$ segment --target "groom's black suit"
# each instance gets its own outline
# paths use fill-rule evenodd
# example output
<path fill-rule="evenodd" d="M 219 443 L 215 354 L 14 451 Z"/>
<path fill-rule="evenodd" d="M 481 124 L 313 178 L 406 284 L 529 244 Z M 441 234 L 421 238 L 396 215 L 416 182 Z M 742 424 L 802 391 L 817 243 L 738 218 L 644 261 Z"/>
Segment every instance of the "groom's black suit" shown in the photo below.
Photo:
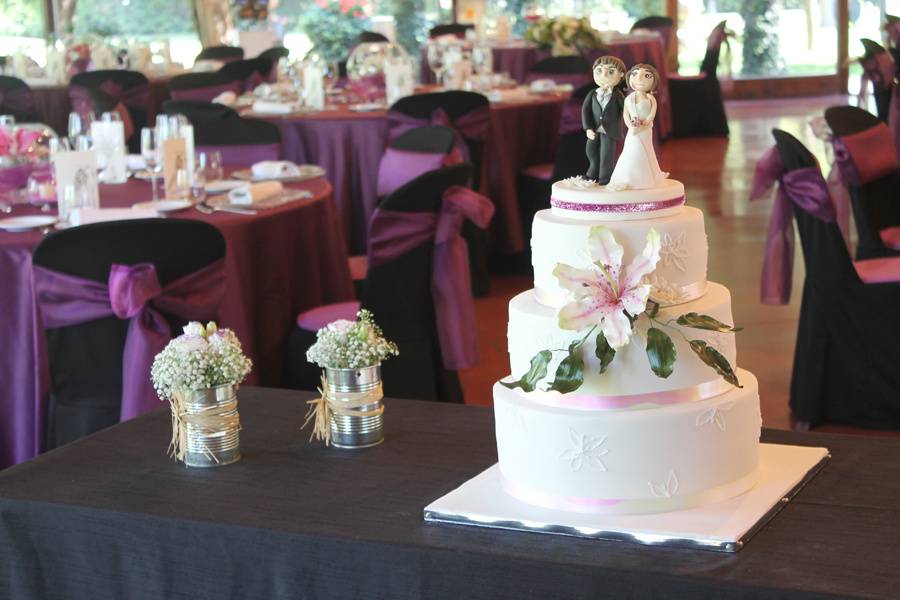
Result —
<path fill-rule="evenodd" d="M 583 129 L 598 132 L 594 140 L 587 139 L 586 152 L 589 162 L 589 169 L 585 177 L 604 185 L 609 182 L 614 166 L 614 154 L 616 141 L 625 137 L 623 117 L 624 94 L 616 87 L 611 93 L 605 108 L 601 106 L 595 90 L 590 92 L 583 103 L 582 112 Z M 601 133 L 601 124 L 603 129 Z"/>

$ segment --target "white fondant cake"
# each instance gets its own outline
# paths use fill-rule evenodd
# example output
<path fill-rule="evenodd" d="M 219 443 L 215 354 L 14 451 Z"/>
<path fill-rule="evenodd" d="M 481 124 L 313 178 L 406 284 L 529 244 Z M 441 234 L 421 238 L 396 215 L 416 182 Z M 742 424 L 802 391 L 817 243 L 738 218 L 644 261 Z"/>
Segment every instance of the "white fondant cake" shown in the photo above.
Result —
<path fill-rule="evenodd" d="M 510 300 L 508 338 L 511 376 L 493 386 L 499 466 L 506 492 L 528 503 L 564 510 L 621 514 L 678 510 L 735 497 L 755 484 L 760 426 L 759 401 L 755 377 L 737 367 L 730 294 L 724 286 L 706 281 L 707 243 L 701 210 L 683 206 L 684 188 L 673 179 L 654 189 L 611 191 L 575 178 L 553 184 L 551 210 L 540 211 L 534 219 L 532 243 L 535 288 Z M 641 285 L 651 285 L 650 298 L 661 306 L 652 316 L 641 312 L 613 322 L 616 335 L 628 343 L 611 351 L 595 348 L 610 314 L 623 310 L 622 297 L 631 307 Z M 632 267 L 647 273 L 638 284 L 626 281 Z M 569 327 L 588 321 L 583 330 L 563 329 L 560 322 Z M 671 344 L 658 346 L 660 331 Z M 631 338 L 620 334 L 631 322 Z M 565 321 L 559 317 L 562 307 L 569 309 Z M 670 371 L 660 368 L 661 361 L 673 366 Z"/>
<path fill-rule="evenodd" d="M 648 231 L 653 227 L 661 236 L 660 260 L 650 278 L 654 287 L 650 297 L 664 305 L 677 304 L 698 298 L 705 293 L 708 249 L 702 211 L 692 207 L 682 207 L 677 213 L 657 218 L 617 222 L 609 225 L 625 251 L 626 259 L 638 254 L 644 246 Z M 541 210 L 534 217 L 531 243 L 535 293 L 538 302 L 557 309 L 567 302 L 568 293 L 560 287 L 552 272 L 558 262 L 578 267 L 587 266 L 591 261 L 586 251 L 591 226 L 599 222 L 561 216 L 550 210 Z"/>

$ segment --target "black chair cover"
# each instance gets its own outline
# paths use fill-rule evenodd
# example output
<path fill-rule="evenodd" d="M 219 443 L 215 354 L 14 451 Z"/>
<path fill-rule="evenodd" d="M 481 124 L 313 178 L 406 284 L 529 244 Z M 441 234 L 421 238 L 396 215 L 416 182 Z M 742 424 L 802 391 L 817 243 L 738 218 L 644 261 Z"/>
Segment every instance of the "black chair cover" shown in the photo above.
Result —
<path fill-rule="evenodd" d="M 391 142 L 390 147 L 395 149 L 416 152 L 440 154 L 448 154 L 453 148 L 455 141 L 455 135 L 452 129 L 444 126 L 423 126 L 406 131 Z"/>
<path fill-rule="evenodd" d="M 216 72 L 228 81 L 240 81 L 245 82 L 249 80 L 254 73 L 260 76 L 263 80 L 267 80 L 274 64 L 271 60 L 263 58 L 256 58 L 252 59 L 247 59 L 237 60 L 227 63 Z"/>
<path fill-rule="evenodd" d="M 885 247 L 878 233 L 883 229 L 900 225 L 900 171 L 896 171 L 879 179 L 858 185 L 851 184 L 847 185 L 858 236 L 856 259 L 862 259 L 900 255 L 900 251 Z M 826 109 L 825 119 L 834 136 L 841 137 L 858 133 L 881 124 L 880 120 L 872 114 L 853 106 L 837 106 Z M 871 148 L 871 152 L 895 152 L 894 146 L 880 148 Z"/>
<path fill-rule="evenodd" d="M 15 77 L 0 75 L 0 114 L 6 114 L 14 116 L 17 122 L 30 122 L 38 120 L 34 110 L 34 99 L 30 87 L 22 80 Z M 8 93 L 12 93 L 25 101 L 18 101 L 15 106 L 6 103 Z"/>
<path fill-rule="evenodd" d="M 900 331 L 900 283 L 866 284 L 861 282 L 854 268 L 837 224 L 823 222 L 795 205 L 794 212 L 800 237 L 806 269 L 790 393 L 790 404 L 795 420 L 813 425 L 827 421 L 881 429 L 900 427 L 900 349 L 895 340 L 896 332 Z M 787 171 L 817 165 L 815 158 L 796 138 L 780 130 L 774 130 L 777 148 Z"/>
<path fill-rule="evenodd" d="M 213 46 L 202 49 L 194 61 L 205 60 L 239 60 L 244 58 L 244 51 L 242 47 L 224 46 Z"/>
<path fill-rule="evenodd" d="M 445 35 L 454 35 L 461 38 L 465 37 L 467 31 L 474 29 L 474 24 L 467 24 L 453 23 L 451 24 L 442 24 L 432 27 L 429 31 L 429 38 L 434 38 Z"/>
<path fill-rule="evenodd" d="M 591 65 L 586 59 L 580 56 L 561 56 L 547 58 L 540 61 L 533 65 L 529 70 L 530 73 L 557 74 L 583 74 L 587 77 L 590 77 Z"/>
<path fill-rule="evenodd" d="M 484 95 L 474 92 L 456 91 L 418 94 L 402 98 L 391 106 L 391 110 L 422 119 L 429 119 L 435 110 L 442 109 L 446 112 L 450 119 L 454 120 L 477 109 L 489 109 L 489 101 Z M 490 281 L 487 264 L 487 233 L 467 221 L 462 230 L 468 244 L 473 291 L 475 297 L 484 297 L 489 293 Z M 465 138 L 470 160 L 474 166 L 473 189 L 480 190 L 485 141 Z"/>
<path fill-rule="evenodd" d="M 222 86 L 233 81 L 217 72 L 198 72 L 196 73 L 187 73 L 175 76 L 170 79 L 167 86 L 171 90 L 189 90 L 199 88 L 215 87 Z"/>
<path fill-rule="evenodd" d="M 362 307 L 371 310 L 387 338 L 399 344 L 400 354 L 382 363 L 382 376 L 385 395 L 393 397 L 462 403 L 463 396 L 457 373 L 444 368 L 436 326 L 431 288 L 433 241 L 429 241 L 387 264 L 368 268 L 362 299 Z M 454 185 L 466 185 L 472 174 L 471 164 L 460 164 L 425 174 L 401 187 L 383 201 L 379 207 L 387 210 L 417 212 L 439 212 L 444 191 Z M 320 368 L 305 361 L 306 350 L 315 342 L 315 332 L 295 328 L 289 339 L 285 366 L 285 386 L 295 389 L 315 389 L 319 384 Z"/>
<path fill-rule="evenodd" d="M 109 279 L 110 264 L 154 263 L 162 286 L 225 257 L 225 240 L 215 227 L 204 222 L 172 219 L 148 219 L 86 225 L 50 234 L 35 248 L 32 264 L 83 278 L 104 282 Z M 111 317 L 77 325 L 46 330 L 51 388 L 48 404 L 47 449 L 51 449 L 117 423 L 120 415 L 122 376 L 122 357 L 129 321 Z M 173 333 L 179 332 L 184 323 L 170 318 Z"/>
<path fill-rule="evenodd" d="M 654 29 L 673 26 L 673 21 L 670 17 L 664 16 L 653 15 L 644 17 L 637 20 L 632 24 L 631 29 L 632 31 L 636 29 L 648 29 L 652 30 Z"/>
<path fill-rule="evenodd" d="M 243 118 L 231 108 L 217 103 L 185 100 L 168 100 L 163 105 L 163 111 L 167 114 L 184 114 L 194 127 L 195 145 L 200 146 L 274 144 L 281 142 L 279 129 L 275 124 L 260 120 Z"/>
<path fill-rule="evenodd" d="M 257 58 L 268 60 L 275 64 L 282 58 L 288 58 L 290 54 L 290 50 L 282 46 L 275 46 L 264 51 L 257 56 Z"/>
<path fill-rule="evenodd" d="M 717 43 L 709 44 L 700 68 L 701 74 L 700 78 L 680 78 L 676 76 L 670 77 L 668 83 L 672 114 L 672 137 L 728 136 L 729 130 L 721 89 L 717 75 L 717 70 L 722 40 Z M 710 35 L 710 39 L 724 40 L 725 21 L 721 21 Z"/>
<path fill-rule="evenodd" d="M 107 106 L 109 101 L 108 96 L 98 88 L 107 81 L 113 82 L 125 90 L 144 85 L 149 85 L 149 81 L 146 76 L 139 72 L 126 70 L 98 70 L 75 74 L 70 81 L 70 86 L 78 86 L 88 89 L 97 109 L 108 110 Z M 149 114 L 148 107 L 137 107 L 130 105 L 125 105 L 132 122 L 134 133 L 127 143 L 130 152 L 140 153 L 140 130 L 148 125 Z"/>
<path fill-rule="evenodd" d="M 364 43 L 372 43 L 389 42 L 389 39 L 381 33 L 372 31 L 362 31 L 357 37 L 356 41 L 356 45 Z"/>
<path fill-rule="evenodd" d="M 882 78 L 880 73 L 870 73 L 873 89 L 873 97 L 875 102 L 877 115 L 884 122 L 888 121 L 890 102 L 894 83 L 893 78 L 886 80 Z M 883 46 L 875 41 L 863 37 L 860 41 L 864 49 L 864 54 L 859 61 L 862 67 L 866 70 L 866 63 L 875 61 L 879 55 L 889 54 Z"/>

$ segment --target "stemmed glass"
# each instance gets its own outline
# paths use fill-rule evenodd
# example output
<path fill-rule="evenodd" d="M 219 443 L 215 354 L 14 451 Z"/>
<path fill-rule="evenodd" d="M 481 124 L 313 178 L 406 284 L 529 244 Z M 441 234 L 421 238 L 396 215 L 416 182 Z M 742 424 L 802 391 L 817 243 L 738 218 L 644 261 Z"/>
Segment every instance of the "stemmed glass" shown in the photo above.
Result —
<path fill-rule="evenodd" d="M 177 170 L 175 177 L 174 192 L 175 197 L 180 200 L 186 200 L 190 198 L 192 193 L 191 186 L 191 172 L 187 169 L 183 168 Z"/>
<path fill-rule="evenodd" d="M 89 113 L 84 115 L 74 111 L 69 114 L 68 121 L 67 130 L 69 142 L 71 147 L 78 150 L 88 149 L 90 145 L 89 135 L 91 124 L 93 121 L 93 115 Z M 86 137 L 88 138 L 87 143 L 81 139 Z"/>
<path fill-rule="evenodd" d="M 443 73 L 446 67 L 445 60 L 445 48 L 443 45 L 436 42 L 432 42 L 428 44 L 427 59 L 429 67 L 434 71 L 437 84 L 439 85 L 443 85 Z"/>
<path fill-rule="evenodd" d="M 335 87 L 339 79 L 339 64 L 335 61 L 324 61 L 323 79 L 323 83 L 326 95 L 330 95 L 334 93 Z"/>
<path fill-rule="evenodd" d="M 203 171 L 207 181 L 218 181 L 222 180 L 224 176 L 224 172 L 221 155 L 220 151 L 211 151 L 209 152 L 201 152 L 199 153 L 197 162 L 199 169 Z"/>
<path fill-rule="evenodd" d="M 152 186 L 152 201 L 158 201 L 157 178 L 157 173 L 159 166 L 159 139 L 154 128 L 146 127 L 141 129 L 141 153 L 143 157 L 150 175 Z"/>
<path fill-rule="evenodd" d="M 190 199 L 194 205 L 201 204 L 205 202 L 207 194 L 206 187 L 206 174 L 204 168 L 197 166 L 194 170 L 190 188 Z"/>

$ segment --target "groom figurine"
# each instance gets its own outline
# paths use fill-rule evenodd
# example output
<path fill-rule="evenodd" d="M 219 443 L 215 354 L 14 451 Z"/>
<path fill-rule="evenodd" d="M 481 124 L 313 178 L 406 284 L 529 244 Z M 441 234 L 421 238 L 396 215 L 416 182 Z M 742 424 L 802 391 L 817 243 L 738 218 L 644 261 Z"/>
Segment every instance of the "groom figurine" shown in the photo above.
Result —
<path fill-rule="evenodd" d="M 586 152 L 589 162 L 589 167 L 586 178 L 604 186 L 608 183 L 612 174 L 614 165 L 614 154 L 616 141 L 624 138 L 623 114 L 624 96 L 618 87 L 625 75 L 626 69 L 623 60 L 613 56 L 600 56 L 593 65 L 593 76 L 598 88 L 586 96 L 582 109 L 582 123 L 587 135 Z"/>

